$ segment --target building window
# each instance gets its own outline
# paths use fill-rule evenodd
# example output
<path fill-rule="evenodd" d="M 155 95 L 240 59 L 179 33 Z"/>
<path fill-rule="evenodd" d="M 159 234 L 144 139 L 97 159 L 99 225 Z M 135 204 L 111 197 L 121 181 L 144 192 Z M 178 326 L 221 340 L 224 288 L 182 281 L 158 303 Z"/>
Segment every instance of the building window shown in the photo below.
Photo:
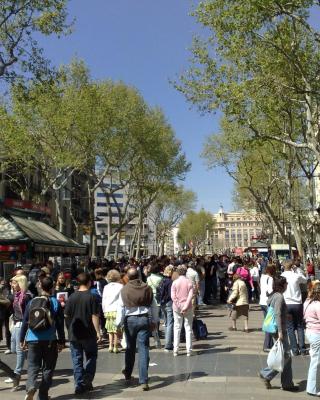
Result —
<path fill-rule="evenodd" d="M 123 203 L 110 203 L 110 206 L 113 207 L 123 207 Z M 97 202 L 97 206 L 100 207 L 107 207 L 108 204 L 104 202 Z"/>
<path fill-rule="evenodd" d="M 112 197 L 117 198 L 123 198 L 123 194 L 121 193 L 114 193 L 112 196 Z M 98 192 L 97 195 L 97 197 L 104 198 L 106 198 L 106 194 L 104 193 Z"/>
<path fill-rule="evenodd" d="M 97 216 L 100 217 L 107 217 L 110 215 L 106 212 L 97 212 Z M 112 213 L 112 217 L 119 217 L 119 214 L 117 213 Z"/>

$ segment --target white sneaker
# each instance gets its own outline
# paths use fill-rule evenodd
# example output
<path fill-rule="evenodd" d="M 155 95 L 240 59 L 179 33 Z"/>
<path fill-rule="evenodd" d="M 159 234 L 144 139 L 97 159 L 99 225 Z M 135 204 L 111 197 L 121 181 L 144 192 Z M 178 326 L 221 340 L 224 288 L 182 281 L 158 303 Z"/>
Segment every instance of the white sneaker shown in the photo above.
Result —
<path fill-rule="evenodd" d="M 164 348 L 164 352 L 168 353 L 172 351 L 171 350 Z"/>
<path fill-rule="evenodd" d="M 175 352 L 174 350 L 173 355 L 174 357 L 178 356 L 178 352 Z"/>
<path fill-rule="evenodd" d="M 12 354 L 11 350 L 9 349 L 7 349 L 4 353 L 5 355 Z"/>
<path fill-rule="evenodd" d="M 13 379 L 9 378 L 5 379 L 4 382 L 8 384 L 12 384 L 13 383 Z"/>
<path fill-rule="evenodd" d="M 191 349 L 188 353 L 187 351 L 187 357 L 189 357 L 193 355 L 193 353 Z"/>

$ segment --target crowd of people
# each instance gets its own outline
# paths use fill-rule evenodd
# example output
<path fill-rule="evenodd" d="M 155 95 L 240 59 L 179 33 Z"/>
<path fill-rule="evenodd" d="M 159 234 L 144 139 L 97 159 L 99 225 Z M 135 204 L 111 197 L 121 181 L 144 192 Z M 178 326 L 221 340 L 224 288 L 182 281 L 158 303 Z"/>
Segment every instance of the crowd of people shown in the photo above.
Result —
<path fill-rule="evenodd" d="M 240 317 L 244 320 L 244 332 L 249 334 L 249 303 L 260 304 L 264 317 L 271 304 L 275 312 L 278 329 L 275 334 L 266 333 L 262 349 L 268 353 L 278 337 L 283 343 L 285 354 L 285 367 L 281 375 L 282 389 L 292 391 L 297 389 L 292 380 L 291 357 L 308 354 L 305 342 L 305 328 L 310 348 L 310 365 L 308 377 L 307 394 L 320 396 L 316 379 L 318 360 L 320 356 L 320 282 L 314 280 L 315 274 L 309 264 L 305 271 L 299 260 L 276 263 L 262 257 L 248 258 L 220 256 L 215 255 L 211 257 L 151 257 L 138 262 L 134 259 L 114 261 L 91 262 L 62 272 L 58 265 L 48 262 L 45 266 L 35 265 L 27 272 L 22 268 L 16 269 L 9 283 L 0 278 L 0 334 L 5 336 L 7 349 L 4 354 L 15 353 L 16 365 L 14 370 L 1 360 L 0 367 L 8 376 L 6 382 L 12 385 L 12 391 L 19 391 L 21 375 L 26 358 L 28 362 L 25 400 L 32 400 L 38 390 L 38 400 L 47 400 L 59 352 L 68 345 L 73 366 L 75 396 L 84 394 L 92 390 L 98 355 L 98 346 L 107 344 L 109 352 L 117 354 L 123 349 L 125 353 L 124 367 L 122 371 L 125 380 L 130 382 L 138 348 L 139 383 L 144 391 L 148 391 L 149 340 L 152 336 L 156 348 L 162 349 L 160 323 L 162 319 L 164 328 L 164 352 L 171 353 L 175 357 L 182 354 L 192 357 L 192 347 L 197 308 L 217 301 L 226 304 L 230 311 L 231 331 L 238 331 L 237 322 Z M 271 387 L 271 381 L 278 372 L 265 367 L 259 374 L 267 389 Z M 186 352 L 181 351 L 180 341 L 185 341 Z M 41 372 L 40 385 L 36 382 Z M 68 331 L 68 342 L 64 336 Z"/>

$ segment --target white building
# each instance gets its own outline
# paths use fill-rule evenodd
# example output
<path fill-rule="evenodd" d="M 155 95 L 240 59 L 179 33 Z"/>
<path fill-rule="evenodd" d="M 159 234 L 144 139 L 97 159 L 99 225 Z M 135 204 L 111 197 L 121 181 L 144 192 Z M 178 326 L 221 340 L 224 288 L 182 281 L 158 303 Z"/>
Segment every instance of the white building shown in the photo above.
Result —
<path fill-rule="evenodd" d="M 113 191 L 113 200 L 110 205 L 111 206 L 112 220 L 112 225 L 115 226 L 119 223 L 119 213 L 125 213 L 127 208 L 128 213 L 132 207 L 130 204 L 127 206 L 128 199 L 125 188 L 120 188 L 118 184 L 111 181 L 109 177 L 106 177 L 101 185 L 95 192 L 95 208 L 97 243 L 97 255 L 103 258 L 107 243 L 107 236 L 109 220 L 109 209 L 106 197 L 106 191 Z M 120 234 L 120 239 L 118 252 L 120 256 L 129 254 L 130 248 L 135 232 L 138 221 L 134 217 L 122 230 Z M 153 226 L 148 216 L 144 221 L 142 231 L 140 251 L 141 255 L 147 255 L 153 253 L 154 242 L 153 238 L 154 232 Z M 109 253 L 112 255 L 115 251 L 116 241 L 115 239 Z"/>
<path fill-rule="evenodd" d="M 255 211 L 241 211 L 225 212 L 222 206 L 221 206 L 218 213 L 214 214 L 214 225 L 211 237 L 211 245 L 215 251 L 220 250 L 231 249 L 238 247 L 244 248 L 248 247 L 260 237 L 262 233 L 262 222 L 259 214 Z"/>

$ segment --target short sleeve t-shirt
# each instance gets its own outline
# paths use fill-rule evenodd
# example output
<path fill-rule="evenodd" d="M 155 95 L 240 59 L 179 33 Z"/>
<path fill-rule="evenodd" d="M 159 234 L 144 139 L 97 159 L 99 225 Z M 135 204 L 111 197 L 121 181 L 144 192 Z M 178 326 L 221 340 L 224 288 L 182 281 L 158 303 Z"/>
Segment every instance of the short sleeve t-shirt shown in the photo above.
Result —
<path fill-rule="evenodd" d="M 83 340 L 95 337 L 96 339 L 96 332 L 92 320 L 92 315 L 99 315 L 99 305 L 96 298 L 89 290 L 85 291 L 80 291 L 73 293 L 67 301 L 64 313 L 65 313 L 69 337 L 69 340 L 72 341 Z"/>

